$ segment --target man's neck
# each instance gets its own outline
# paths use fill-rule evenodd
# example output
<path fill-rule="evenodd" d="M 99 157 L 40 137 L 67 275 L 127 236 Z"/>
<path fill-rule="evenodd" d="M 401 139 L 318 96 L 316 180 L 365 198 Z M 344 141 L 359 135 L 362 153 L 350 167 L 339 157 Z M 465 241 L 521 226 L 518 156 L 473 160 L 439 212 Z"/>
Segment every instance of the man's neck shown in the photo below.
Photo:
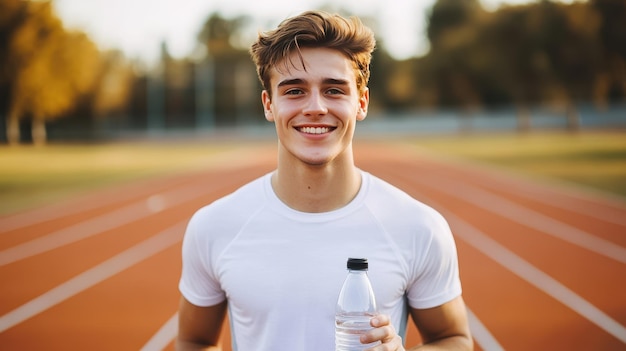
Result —
<path fill-rule="evenodd" d="M 332 211 L 347 205 L 357 194 L 361 185 L 361 171 L 355 166 L 351 151 L 347 151 L 345 154 L 329 163 L 321 165 L 309 165 L 296 160 L 288 156 L 283 157 L 279 155 L 278 167 L 272 178 L 272 187 L 279 198 L 288 206 L 298 211 L 316 213 Z"/>

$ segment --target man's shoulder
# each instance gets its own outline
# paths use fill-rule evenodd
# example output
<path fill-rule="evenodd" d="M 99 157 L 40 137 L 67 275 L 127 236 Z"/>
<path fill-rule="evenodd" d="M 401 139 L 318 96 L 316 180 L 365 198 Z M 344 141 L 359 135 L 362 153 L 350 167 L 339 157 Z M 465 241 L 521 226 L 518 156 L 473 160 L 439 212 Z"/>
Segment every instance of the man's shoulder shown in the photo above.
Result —
<path fill-rule="evenodd" d="M 439 221 L 444 220 L 442 215 L 430 205 L 411 195 L 404 190 L 393 184 L 374 175 L 368 174 L 369 180 L 368 205 L 371 209 L 380 211 L 394 216 L 403 218 L 407 221 L 414 220 L 420 222 L 425 220 L 432 221 Z"/>
<path fill-rule="evenodd" d="M 366 174 L 369 178 L 369 191 L 368 195 L 372 198 L 379 200 L 392 201 L 387 203 L 388 206 L 415 206 L 419 207 L 426 206 L 423 202 L 412 196 L 403 189 L 388 181 L 371 174 Z"/>
<path fill-rule="evenodd" d="M 265 181 L 266 176 L 262 176 L 241 186 L 232 192 L 202 207 L 195 212 L 194 218 L 209 218 L 213 221 L 223 219 L 227 219 L 251 213 L 250 210 L 256 207 L 262 206 L 265 201 Z"/>

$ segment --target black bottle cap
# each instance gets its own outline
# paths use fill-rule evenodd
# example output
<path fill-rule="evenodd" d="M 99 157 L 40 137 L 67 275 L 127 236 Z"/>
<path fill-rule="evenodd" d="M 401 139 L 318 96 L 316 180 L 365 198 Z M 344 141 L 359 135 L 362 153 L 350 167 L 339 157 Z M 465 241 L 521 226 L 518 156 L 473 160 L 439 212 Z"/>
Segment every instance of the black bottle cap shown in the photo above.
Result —
<path fill-rule="evenodd" d="M 365 258 L 349 258 L 347 262 L 347 268 L 350 270 L 368 270 L 368 260 Z"/>

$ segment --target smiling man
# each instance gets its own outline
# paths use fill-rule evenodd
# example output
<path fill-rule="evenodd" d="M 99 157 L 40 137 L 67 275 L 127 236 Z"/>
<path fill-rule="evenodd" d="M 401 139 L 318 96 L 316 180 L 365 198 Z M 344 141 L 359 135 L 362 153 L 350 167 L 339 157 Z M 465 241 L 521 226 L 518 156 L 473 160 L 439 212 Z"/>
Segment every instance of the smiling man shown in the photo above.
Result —
<path fill-rule="evenodd" d="M 370 275 L 380 312 L 371 322 L 373 329 L 360 338 L 363 343 L 381 342 L 370 351 L 405 350 L 403 340 L 409 313 L 422 335 L 425 345 L 412 345 L 417 350 L 471 350 L 473 346 L 461 293 L 455 244 L 447 222 L 439 213 L 382 180 L 355 167 L 352 144 L 356 123 L 365 119 L 369 101 L 369 65 L 375 45 L 374 34 L 356 18 L 349 19 L 321 12 L 307 12 L 284 21 L 274 30 L 261 34 L 250 50 L 263 86 L 261 98 L 266 119 L 275 124 L 278 141 L 278 169 L 197 211 L 189 222 L 183 245 L 183 270 L 179 286 L 181 293 L 177 346 L 178 350 L 219 350 L 220 329 L 228 310 L 234 351 L 329 351 L 334 349 L 334 314 L 336 301 L 345 275 L 345 262 L 348 257 L 367 257 L 370 264 Z"/>

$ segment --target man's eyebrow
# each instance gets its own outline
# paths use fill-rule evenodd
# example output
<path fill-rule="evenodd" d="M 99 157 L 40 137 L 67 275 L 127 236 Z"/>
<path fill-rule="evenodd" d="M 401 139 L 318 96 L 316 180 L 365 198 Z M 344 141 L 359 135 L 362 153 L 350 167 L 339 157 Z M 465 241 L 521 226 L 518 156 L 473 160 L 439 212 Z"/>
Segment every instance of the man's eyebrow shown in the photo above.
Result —
<path fill-rule="evenodd" d="M 299 85 L 305 83 L 305 80 L 304 80 L 300 78 L 296 78 L 292 79 L 286 79 L 280 82 L 279 82 L 277 86 L 280 87 L 292 85 Z M 331 78 L 327 78 L 322 81 L 326 85 L 349 85 L 349 81 L 343 79 Z"/>
<path fill-rule="evenodd" d="M 304 81 L 304 80 L 297 78 L 293 79 L 286 79 L 280 82 L 279 82 L 277 86 L 279 87 L 291 85 L 298 85 L 303 83 Z"/>
<path fill-rule="evenodd" d="M 323 80 L 324 84 L 333 85 L 349 85 L 349 81 L 342 79 L 328 78 Z"/>

